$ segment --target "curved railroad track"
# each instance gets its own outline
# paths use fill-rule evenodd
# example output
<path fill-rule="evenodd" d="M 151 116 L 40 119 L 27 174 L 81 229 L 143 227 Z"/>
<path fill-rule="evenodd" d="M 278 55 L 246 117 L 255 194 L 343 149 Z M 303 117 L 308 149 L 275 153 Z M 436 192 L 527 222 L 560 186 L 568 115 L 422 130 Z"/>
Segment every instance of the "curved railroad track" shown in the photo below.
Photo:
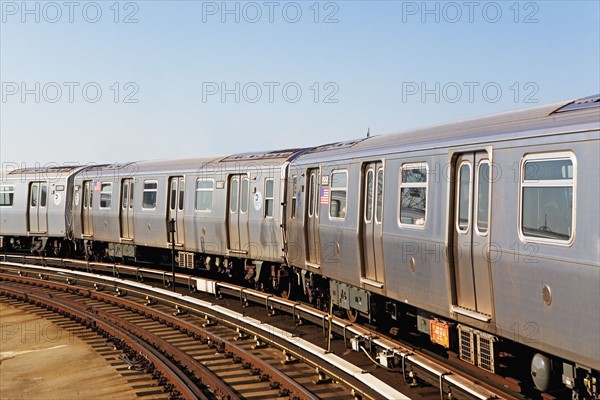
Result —
<path fill-rule="evenodd" d="M 299 383 L 283 373 L 276 364 L 270 364 L 260 357 L 273 358 L 272 354 L 263 354 L 267 344 L 224 327 L 216 328 L 214 321 L 193 317 L 184 319 L 169 313 L 165 306 L 151 307 L 140 300 L 130 300 L 112 294 L 86 289 L 82 289 L 66 284 L 0 274 L 0 295 L 38 306 L 64 316 L 92 331 L 123 351 L 125 358 L 131 360 L 131 365 L 152 375 L 172 398 L 199 399 L 229 399 L 244 398 L 289 397 L 293 399 L 317 399 L 318 397 L 305 388 L 311 381 Z M 324 388 L 332 393 L 341 392 L 339 385 L 327 384 Z M 307 373 L 306 368 L 294 368 L 293 372 L 302 375 Z M 221 331 L 222 336 L 213 332 Z M 352 393 L 350 388 L 345 394 Z M 211 332 L 207 327 L 214 327 Z"/>
<path fill-rule="evenodd" d="M 276 396 L 289 395 L 293 398 L 395 398 L 401 391 L 386 393 L 387 388 L 377 387 L 389 382 L 390 390 L 399 389 L 412 395 L 465 398 L 521 398 L 511 390 L 519 387 L 517 383 L 499 383 L 510 391 L 503 391 L 490 385 L 493 381 L 470 376 L 457 368 L 443 364 L 432 355 L 423 353 L 366 328 L 336 317 L 331 318 L 326 314 L 299 303 L 230 284 L 178 274 L 175 278 L 180 291 L 199 291 L 193 296 L 199 300 L 190 302 L 191 297 L 173 293 L 159 287 L 171 285 L 171 275 L 160 271 L 122 265 L 20 256 L 5 256 L 0 266 L 8 275 L 1 276 L 3 289 L 8 280 L 15 280 L 20 272 L 22 283 L 60 286 L 62 291 L 78 298 L 85 298 L 85 305 L 97 310 L 106 319 L 122 317 L 127 321 L 115 322 L 124 330 L 128 325 L 147 326 L 151 332 L 162 333 L 165 341 L 179 343 L 179 348 L 189 356 L 197 357 L 196 350 L 201 345 L 207 347 L 213 358 L 208 364 L 235 366 L 232 372 L 225 369 L 214 372 L 221 377 L 231 374 L 238 379 L 243 366 L 249 367 L 252 385 L 246 382 L 240 386 L 252 389 L 234 389 L 239 397 L 253 393 Z M 269 361 L 283 371 L 273 372 L 259 362 L 239 361 L 240 355 L 234 352 L 235 346 L 245 347 L 244 351 L 255 351 L 258 358 Z M 298 376 L 297 388 L 277 373 L 299 366 L 305 369 L 289 372 L 287 377 Z M 331 341 L 332 354 L 324 351 L 328 330 L 336 340 Z M 91 272 L 107 271 L 112 276 L 94 281 Z M 87 272 L 65 272 L 49 265 L 81 269 Z M 363 352 L 379 363 L 388 363 L 389 369 L 375 367 Z M 359 366 L 349 366 L 340 356 L 332 362 L 336 352 Z M 136 280 L 129 286 L 119 278 L 127 276 Z M 265 331 L 258 328 L 266 324 L 259 317 L 274 325 Z M 311 344 L 322 344 L 316 352 L 326 353 L 316 356 Z M 366 369 L 374 373 L 367 379 L 361 376 Z M 237 310 L 219 315 L 222 307 Z M 279 320 L 272 315 L 290 313 Z M 433 386 L 422 388 L 421 382 L 428 382 Z M 161 328 L 157 319 L 172 329 Z M 154 285 L 155 289 L 148 292 L 145 287 Z M 359 352 L 347 351 L 348 345 Z M 409 386 L 421 386 L 416 392 Z M 205 331 L 195 331 L 204 324 Z M 280 331 L 277 325 L 288 328 Z M 258 385 L 257 381 L 264 384 L 259 390 Z M 152 313 L 143 310 L 150 308 Z"/>

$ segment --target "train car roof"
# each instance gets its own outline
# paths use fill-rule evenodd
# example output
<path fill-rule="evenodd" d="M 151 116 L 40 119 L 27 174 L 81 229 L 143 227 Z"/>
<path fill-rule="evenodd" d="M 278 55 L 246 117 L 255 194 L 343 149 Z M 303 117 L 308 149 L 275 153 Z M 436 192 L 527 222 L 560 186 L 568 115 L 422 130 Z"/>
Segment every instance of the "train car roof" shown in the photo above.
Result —
<path fill-rule="evenodd" d="M 38 180 L 50 180 L 50 181 L 67 177 L 85 168 L 85 166 L 79 165 L 55 165 L 51 166 L 38 166 L 22 168 L 18 168 L 7 171 L 5 167 L 0 175 L 0 182 L 6 182 L 9 180 L 22 179 L 23 181 Z"/>
<path fill-rule="evenodd" d="M 167 160 L 145 161 L 130 163 L 128 169 L 136 169 L 141 172 L 167 172 L 171 170 L 179 172 L 198 172 L 205 164 L 217 163 L 238 165 L 241 164 L 255 164 L 262 161 L 273 161 L 283 163 L 287 161 L 303 150 L 293 148 L 295 149 L 288 149 L 269 151 L 262 151 L 239 153 L 223 156 L 216 157 L 216 156 L 209 157 L 174 160 Z"/>
<path fill-rule="evenodd" d="M 6 174 L 8 175 L 21 175 L 44 174 L 50 173 L 61 174 L 67 174 L 72 172 L 82 167 L 81 165 L 75 165 L 71 166 L 46 166 L 42 167 L 40 166 L 16 169 L 11 171 Z"/>
<path fill-rule="evenodd" d="M 354 156 L 358 153 L 384 154 L 386 149 L 401 146 L 403 151 L 411 151 L 458 146 L 467 144 L 490 143 L 500 141 L 556 134 L 581 130 L 600 129 L 600 94 L 566 102 L 561 102 L 512 111 L 405 131 L 346 142 L 340 146 L 321 146 L 307 152 L 299 158 L 303 160 L 315 159 L 340 155 Z"/>
<path fill-rule="evenodd" d="M 241 153 L 230 155 L 222 158 L 219 162 L 243 162 L 263 160 L 275 160 L 284 162 L 288 160 L 299 152 L 305 150 L 301 148 L 294 148 L 292 149 L 288 149 L 269 151 L 264 151 Z"/>
<path fill-rule="evenodd" d="M 99 178 L 100 176 L 113 177 L 122 177 L 135 176 L 138 174 L 151 174 L 155 173 L 159 174 L 166 173 L 175 172 L 179 174 L 184 173 L 191 173 L 199 171 L 202 167 L 209 163 L 218 162 L 219 157 L 210 156 L 212 157 L 180 159 L 147 160 L 124 163 L 118 163 L 107 165 L 92 166 L 88 167 L 84 173 L 89 176 Z"/>
<path fill-rule="evenodd" d="M 88 176 L 125 177 L 140 174 L 148 175 L 151 174 L 166 174 L 173 173 L 182 174 L 199 172 L 210 164 L 224 164 L 225 168 L 242 165 L 254 165 L 264 161 L 277 162 L 282 164 L 292 158 L 304 149 L 285 149 L 285 150 L 253 152 L 242 153 L 223 156 L 212 156 L 195 158 L 181 159 L 149 160 L 117 164 L 93 166 L 89 166 L 85 172 Z"/>

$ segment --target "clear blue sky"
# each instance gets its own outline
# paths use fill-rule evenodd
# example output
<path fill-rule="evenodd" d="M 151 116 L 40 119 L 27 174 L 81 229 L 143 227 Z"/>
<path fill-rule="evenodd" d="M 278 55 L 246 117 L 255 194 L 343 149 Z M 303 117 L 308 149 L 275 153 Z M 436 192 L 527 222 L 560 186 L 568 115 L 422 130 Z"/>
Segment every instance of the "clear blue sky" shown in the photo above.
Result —
<path fill-rule="evenodd" d="M 320 2 L 310 1 L 204 2 L 198 1 L 60 2 L 2 1 L 0 68 L 2 82 L 0 156 L 3 167 L 21 164 L 111 162 L 190 157 L 279 148 L 308 146 L 365 136 L 368 127 L 374 135 L 449 121 L 600 93 L 600 10 L 598 1 L 478 1 L 468 2 L 354 1 Z"/>

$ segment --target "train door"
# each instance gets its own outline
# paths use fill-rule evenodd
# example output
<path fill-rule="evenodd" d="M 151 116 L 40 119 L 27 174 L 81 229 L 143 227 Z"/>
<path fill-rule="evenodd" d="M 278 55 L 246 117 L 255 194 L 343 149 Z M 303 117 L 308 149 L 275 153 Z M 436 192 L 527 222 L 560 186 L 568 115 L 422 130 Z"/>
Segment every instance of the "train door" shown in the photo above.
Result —
<path fill-rule="evenodd" d="M 82 211 L 82 234 L 85 236 L 89 236 L 93 235 L 93 217 L 92 219 L 93 211 L 93 189 L 91 180 L 83 181 L 83 188 Z"/>
<path fill-rule="evenodd" d="M 492 289 L 490 275 L 488 249 L 488 229 L 491 180 L 491 172 L 489 159 L 486 152 L 463 153 L 456 159 L 455 170 L 454 191 L 455 201 L 453 230 L 454 234 L 453 243 L 454 263 L 453 270 L 457 306 L 466 309 L 490 316 L 492 315 Z"/>
<path fill-rule="evenodd" d="M 181 176 L 177 176 L 169 178 L 169 198 L 167 216 L 167 222 L 174 218 L 175 221 L 175 243 L 180 246 L 185 244 L 184 219 L 184 206 L 185 184 L 185 179 Z M 167 229 L 167 239 L 170 243 L 171 238 L 169 230 Z"/>
<path fill-rule="evenodd" d="M 248 215 L 249 197 L 249 177 L 245 174 L 233 175 L 229 177 L 229 185 L 228 200 L 229 204 L 228 217 L 228 231 L 229 249 L 234 252 L 241 253 L 247 253 L 249 250 L 249 232 L 248 227 L 249 219 Z"/>
<path fill-rule="evenodd" d="M 48 189 L 48 182 L 33 182 L 30 184 L 29 197 L 28 219 L 29 231 L 33 233 L 47 233 L 47 211 Z"/>
<path fill-rule="evenodd" d="M 134 180 L 131 178 L 122 179 L 121 188 L 121 196 L 120 219 L 121 238 L 126 239 L 134 239 L 134 230 L 133 220 L 134 208 L 133 210 L 134 202 Z"/>
<path fill-rule="evenodd" d="M 383 282 L 384 278 L 383 235 L 383 226 L 382 222 L 383 214 L 384 172 L 383 164 L 380 161 L 364 164 L 362 178 L 362 219 L 361 232 L 363 260 L 362 267 L 362 277 L 369 280 L 377 282 Z"/>
<path fill-rule="evenodd" d="M 308 186 L 306 202 L 307 211 L 305 214 L 306 216 L 305 231 L 307 243 L 307 262 L 311 264 L 320 265 L 321 261 L 319 225 L 320 203 L 320 188 L 321 184 L 320 179 L 320 168 L 313 168 L 308 170 L 307 175 L 307 180 Z"/>

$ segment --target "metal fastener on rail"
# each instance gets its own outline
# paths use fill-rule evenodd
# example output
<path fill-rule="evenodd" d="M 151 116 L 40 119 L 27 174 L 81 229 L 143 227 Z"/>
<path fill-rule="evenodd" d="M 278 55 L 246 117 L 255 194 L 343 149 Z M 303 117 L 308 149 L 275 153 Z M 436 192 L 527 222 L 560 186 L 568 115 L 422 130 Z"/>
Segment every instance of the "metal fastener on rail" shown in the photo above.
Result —
<path fill-rule="evenodd" d="M 208 314 L 205 314 L 205 318 L 204 318 L 206 322 L 201 325 L 204 327 L 208 327 L 216 325 L 216 322 L 211 319 Z"/>
<path fill-rule="evenodd" d="M 235 342 L 236 341 L 239 341 L 247 339 L 249 336 L 238 326 L 236 329 L 237 335 L 239 336 L 234 337 Z"/>
<path fill-rule="evenodd" d="M 313 381 L 316 384 L 322 384 L 329 383 L 333 380 L 331 378 L 327 378 L 326 374 L 323 372 L 321 368 L 317 367 L 316 370 L 317 375 L 317 379 Z"/>
<path fill-rule="evenodd" d="M 240 291 L 240 300 L 242 307 L 247 307 L 249 304 L 247 298 L 248 297 L 244 298 L 243 296 L 244 292 L 246 289 L 247 288 L 241 288 Z"/>
<path fill-rule="evenodd" d="M 299 361 L 299 359 L 295 358 L 289 353 L 288 353 L 284 348 L 282 352 L 283 356 L 283 360 L 280 362 L 284 365 L 295 363 Z"/>
<path fill-rule="evenodd" d="M 251 348 L 254 350 L 260 349 L 268 347 L 268 344 L 262 341 L 259 337 L 255 335 L 254 337 L 255 343 Z"/>
<path fill-rule="evenodd" d="M 297 306 L 301 303 L 297 303 L 297 302 L 293 304 L 292 309 L 292 316 L 294 320 L 297 320 L 296 325 L 302 325 L 302 321 L 299 315 L 300 314 L 296 314 L 296 310 Z"/>
<path fill-rule="evenodd" d="M 444 400 L 443 393 L 443 382 L 444 376 L 453 374 L 449 370 L 448 372 L 441 373 L 439 378 L 440 392 L 440 399 L 443 400 Z"/>
<path fill-rule="evenodd" d="M 406 384 L 408 381 L 406 377 L 405 368 L 405 363 L 406 357 L 411 355 L 414 353 L 410 352 L 412 353 L 401 353 L 402 361 L 402 375 Z"/>

